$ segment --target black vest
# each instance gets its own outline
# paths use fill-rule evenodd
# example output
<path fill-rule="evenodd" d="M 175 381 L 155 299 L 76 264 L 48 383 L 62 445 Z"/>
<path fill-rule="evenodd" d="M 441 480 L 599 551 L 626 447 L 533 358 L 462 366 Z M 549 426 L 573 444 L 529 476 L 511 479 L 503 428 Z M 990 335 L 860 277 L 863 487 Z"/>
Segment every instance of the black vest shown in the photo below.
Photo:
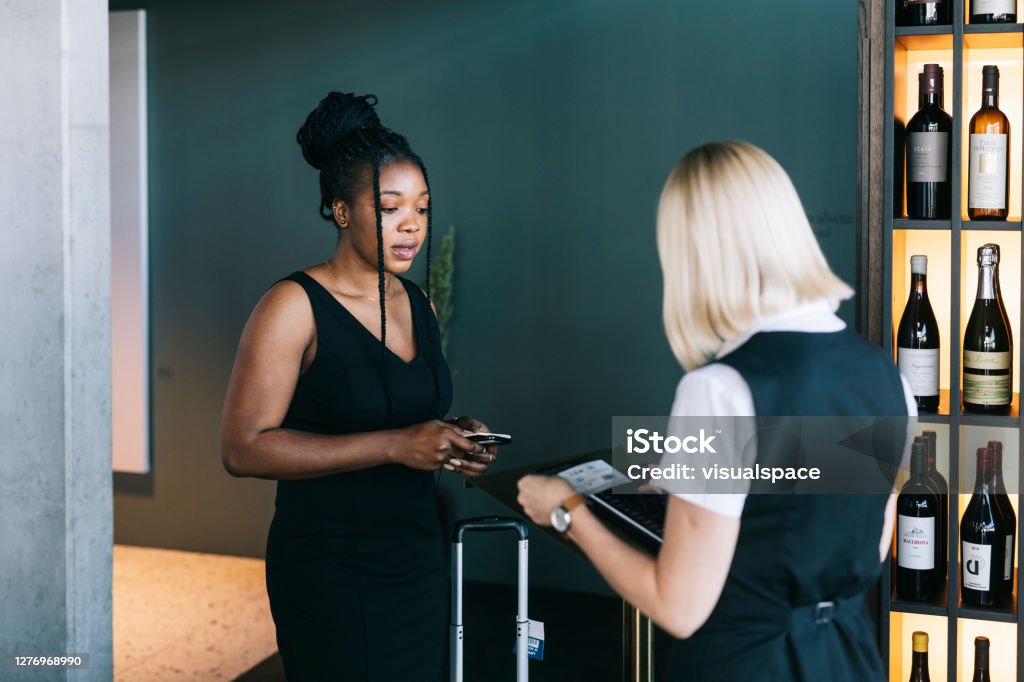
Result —
<path fill-rule="evenodd" d="M 707 622 L 690 639 L 674 641 L 668 680 L 735 681 L 882 682 L 885 678 L 880 661 L 875 628 L 866 611 L 863 594 L 880 577 L 879 543 L 884 521 L 885 495 L 751 494 L 746 498 L 735 555 L 721 597 Z M 824 416 L 828 415 L 907 416 L 907 407 L 897 368 L 884 353 L 848 329 L 832 333 L 760 332 L 719 362 L 734 368 L 750 387 L 757 416 Z M 818 602 L 834 601 L 834 607 L 817 607 Z"/>

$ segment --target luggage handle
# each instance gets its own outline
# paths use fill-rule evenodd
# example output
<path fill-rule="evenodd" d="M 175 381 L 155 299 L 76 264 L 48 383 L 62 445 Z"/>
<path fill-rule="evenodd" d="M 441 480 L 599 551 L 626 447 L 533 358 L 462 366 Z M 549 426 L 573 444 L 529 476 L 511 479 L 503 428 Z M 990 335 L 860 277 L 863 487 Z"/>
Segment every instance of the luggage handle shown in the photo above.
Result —
<path fill-rule="evenodd" d="M 462 621 L 463 541 L 466 531 L 482 531 L 515 530 L 518 537 L 518 566 L 516 632 L 517 649 L 516 656 L 516 682 L 526 682 L 528 678 L 528 649 L 529 621 L 527 613 L 528 557 L 528 528 L 525 522 L 519 519 L 504 517 L 487 516 L 461 520 L 455 524 L 455 538 L 452 543 L 453 561 L 453 588 L 451 596 L 451 682 L 462 682 L 464 673 L 463 666 L 463 643 L 464 627 Z"/>
<path fill-rule="evenodd" d="M 519 519 L 504 517 L 486 516 L 467 519 L 457 522 L 455 529 L 456 543 L 462 543 L 466 531 L 490 531 L 510 529 L 516 530 L 520 541 L 528 541 L 528 528 L 525 522 Z"/>

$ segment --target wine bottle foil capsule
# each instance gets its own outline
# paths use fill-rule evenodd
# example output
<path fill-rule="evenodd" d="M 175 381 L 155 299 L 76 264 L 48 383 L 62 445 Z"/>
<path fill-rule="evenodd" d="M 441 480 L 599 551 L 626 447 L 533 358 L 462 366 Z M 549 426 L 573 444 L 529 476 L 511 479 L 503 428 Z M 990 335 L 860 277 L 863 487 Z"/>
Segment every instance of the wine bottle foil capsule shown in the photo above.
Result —
<path fill-rule="evenodd" d="M 978 254 L 977 258 L 979 266 L 988 266 L 997 265 L 999 261 L 999 246 L 995 244 L 986 244 L 978 248 Z"/>

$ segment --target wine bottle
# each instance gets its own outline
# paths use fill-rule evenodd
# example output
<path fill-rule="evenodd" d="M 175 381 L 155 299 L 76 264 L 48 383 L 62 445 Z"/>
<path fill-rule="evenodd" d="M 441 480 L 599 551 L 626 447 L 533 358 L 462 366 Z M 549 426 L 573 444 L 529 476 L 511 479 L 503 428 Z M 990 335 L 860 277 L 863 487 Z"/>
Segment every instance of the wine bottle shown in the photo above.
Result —
<path fill-rule="evenodd" d="M 938 495 L 937 536 L 937 547 L 938 551 L 937 566 L 940 587 L 947 574 L 948 554 L 948 509 L 949 487 L 947 481 L 937 468 L 937 433 L 932 430 L 925 430 L 921 433 L 927 444 L 928 475 Z"/>
<path fill-rule="evenodd" d="M 1014 572 L 1013 560 L 1015 555 L 1016 517 L 1011 501 L 1006 491 L 1002 468 L 1003 456 L 1003 445 L 1001 441 L 989 441 L 988 447 L 993 457 L 992 496 L 995 506 L 1005 521 L 1007 536 L 1005 540 L 1006 554 L 1004 559 L 1003 582 L 1002 591 L 1008 597 L 1012 596 Z"/>
<path fill-rule="evenodd" d="M 913 654 L 909 682 L 930 682 L 930 678 L 928 668 L 928 637 L 927 633 L 920 631 L 915 631 L 912 636 Z"/>
<path fill-rule="evenodd" d="M 989 674 L 989 642 L 988 638 L 978 636 L 975 640 L 975 655 L 974 674 L 971 682 L 991 682 L 991 678 Z"/>
<path fill-rule="evenodd" d="M 927 444 L 917 439 L 912 446 L 910 477 L 901 490 L 897 500 L 898 528 L 896 591 L 898 598 L 915 601 L 928 601 L 934 597 L 939 583 L 936 568 L 937 547 L 936 539 L 938 499 L 927 478 Z"/>
<path fill-rule="evenodd" d="M 901 17 L 897 17 L 899 25 L 910 26 L 950 24 L 950 0 L 898 0 L 897 5 L 898 9 L 902 4 Z"/>
<path fill-rule="evenodd" d="M 982 106 L 970 120 L 969 133 L 968 214 L 971 220 L 1005 220 L 1008 214 L 1009 166 L 1009 139 L 1010 131 L 1008 118 L 998 107 L 998 66 L 986 65 L 983 69 Z"/>
<path fill-rule="evenodd" d="M 926 64 L 924 68 L 923 87 L 924 104 L 907 124 L 906 143 L 906 192 L 908 217 L 916 219 L 943 219 L 951 217 L 951 149 L 952 119 L 942 108 L 940 93 L 942 89 L 942 69 L 936 64 Z"/>
<path fill-rule="evenodd" d="M 1016 23 L 1016 0 L 971 0 L 969 23 Z"/>
<path fill-rule="evenodd" d="M 965 411 L 986 414 L 1007 414 L 1010 409 L 1012 369 L 1012 336 L 1005 316 L 996 294 L 998 280 L 997 269 L 999 258 L 998 245 L 986 244 L 978 249 L 978 261 L 979 271 L 976 301 L 967 324 L 963 350 L 963 400 Z"/>
<path fill-rule="evenodd" d="M 1001 606 L 1009 596 L 1005 591 L 1007 561 L 1006 552 L 1012 540 L 1008 540 L 1008 522 L 1001 514 L 993 499 L 992 488 L 993 463 L 991 450 L 986 447 L 977 449 L 977 461 L 976 482 L 974 492 L 962 518 L 960 527 L 961 547 L 961 598 L 965 605 L 977 607 L 992 607 Z M 1012 555 L 1009 559 L 1009 568 L 1012 569 Z"/>
<path fill-rule="evenodd" d="M 906 134 L 906 127 L 904 121 L 898 117 L 894 117 L 894 133 L 893 186 L 893 218 L 898 219 L 904 217 L 905 164 Z"/>
<path fill-rule="evenodd" d="M 927 289 L 927 256 L 915 255 L 911 257 L 911 281 L 910 294 L 898 328 L 897 339 L 897 362 L 900 370 L 907 379 L 915 398 L 919 412 L 937 412 L 939 404 L 939 354 L 940 343 L 938 327 L 929 299 Z"/>

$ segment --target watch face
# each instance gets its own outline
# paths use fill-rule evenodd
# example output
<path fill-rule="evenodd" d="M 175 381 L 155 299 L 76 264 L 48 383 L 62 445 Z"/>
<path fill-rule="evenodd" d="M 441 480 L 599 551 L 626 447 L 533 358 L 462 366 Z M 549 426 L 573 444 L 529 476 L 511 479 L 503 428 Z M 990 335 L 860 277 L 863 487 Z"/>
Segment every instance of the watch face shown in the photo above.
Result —
<path fill-rule="evenodd" d="M 567 531 L 569 527 L 571 518 L 570 512 L 560 505 L 551 512 L 551 522 L 554 529 L 563 533 Z"/>

